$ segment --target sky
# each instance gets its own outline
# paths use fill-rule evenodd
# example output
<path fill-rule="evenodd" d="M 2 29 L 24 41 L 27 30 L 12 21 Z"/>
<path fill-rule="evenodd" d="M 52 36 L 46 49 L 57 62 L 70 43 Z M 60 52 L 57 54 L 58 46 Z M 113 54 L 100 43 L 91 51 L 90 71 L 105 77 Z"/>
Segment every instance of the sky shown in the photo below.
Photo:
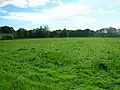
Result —
<path fill-rule="evenodd" d="M 29 29 L 36 28 L 40 27 L 40 25 L 47 25 L 49 26 L 50 30 L 61 29 L 65 28 L 68 29 L 85 29 L 90 28 L 88 29 L 96 30 L 101 28 L 112 27 L 120 28 L 120 0 L 0 0 L 0 26 L 2 26 L 6 25 L 14 27 L 14 29 L 23 28 Z"/>

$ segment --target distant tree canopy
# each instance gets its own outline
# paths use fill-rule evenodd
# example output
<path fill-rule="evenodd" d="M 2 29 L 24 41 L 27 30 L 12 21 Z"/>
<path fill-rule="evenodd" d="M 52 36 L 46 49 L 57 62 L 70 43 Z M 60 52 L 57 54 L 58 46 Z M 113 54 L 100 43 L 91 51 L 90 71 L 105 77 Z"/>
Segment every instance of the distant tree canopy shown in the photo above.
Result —
<path fill-rule="evenodd" d="M 7 34 L 14 33 L 16 31 L 12 28 L 14 27 L 5 26 L 1 26 L 3 27 L 0 27 L 0 32 L 3 33 Z"/>
<path fill-rule="evenodd" d="M 41 26 L 38 28 L 34 28 L 36 29 L 28 30 L 23 28 L 19 28 L 16 32 L 13 27 L 5 26 L 1 26 L 0 29 L 0 39 L 3 40 L 7 39 L 22 38 L 40 38 L 55 37 L 120 37 L 120 29 L 117 29 L 113 27 L 103 28 L 95 31 L 93 30 L 87 29 L 83 30 L 79 29 L 75 30 L 67 30 L 66 28 L 62 30 L 61 29 L 52 31 L 49 30 L 49 26 L 47 25 L 45 26 Z"/>

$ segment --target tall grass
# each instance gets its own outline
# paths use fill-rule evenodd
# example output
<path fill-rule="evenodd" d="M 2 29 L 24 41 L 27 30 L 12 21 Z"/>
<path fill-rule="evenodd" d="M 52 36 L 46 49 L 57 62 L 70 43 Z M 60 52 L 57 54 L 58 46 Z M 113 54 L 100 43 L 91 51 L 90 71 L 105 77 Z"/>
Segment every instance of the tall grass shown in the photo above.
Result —
<path fill-rule="evenodd" d="M 9 41 L 11 40 L 5 41 L 0 41 L 0 90 L 119 90 L 120 86 L 120 39 L 118 38 L 61 38 L 53 39 L 47 38 L 49 39 L 29 39 L 19 40 Z"/>

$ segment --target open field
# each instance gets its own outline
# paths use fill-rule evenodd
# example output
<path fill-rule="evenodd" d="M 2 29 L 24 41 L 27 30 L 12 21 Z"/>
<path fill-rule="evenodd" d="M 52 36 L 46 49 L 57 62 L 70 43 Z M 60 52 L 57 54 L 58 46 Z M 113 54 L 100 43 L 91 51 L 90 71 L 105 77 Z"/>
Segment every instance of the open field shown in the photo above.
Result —
<path fill-rule="evenodd" d="M 60 38 L 55 38 L 51 39 L 50 38 L 46 39 L 28 39 L 16 40 L 0 41 L 0 90 L 120 90 L 120 38 Z"/>

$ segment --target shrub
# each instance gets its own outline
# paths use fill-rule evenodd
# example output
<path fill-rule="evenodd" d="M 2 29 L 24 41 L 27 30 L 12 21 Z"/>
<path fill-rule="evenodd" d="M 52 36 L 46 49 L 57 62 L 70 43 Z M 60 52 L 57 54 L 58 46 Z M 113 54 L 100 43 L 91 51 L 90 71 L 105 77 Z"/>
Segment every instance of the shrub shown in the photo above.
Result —
<path fill-rule="evenodd" d="M 14 40 L 14 35 L 12 34 L 1 34 L 0 36 L 0 40 Z"/>

